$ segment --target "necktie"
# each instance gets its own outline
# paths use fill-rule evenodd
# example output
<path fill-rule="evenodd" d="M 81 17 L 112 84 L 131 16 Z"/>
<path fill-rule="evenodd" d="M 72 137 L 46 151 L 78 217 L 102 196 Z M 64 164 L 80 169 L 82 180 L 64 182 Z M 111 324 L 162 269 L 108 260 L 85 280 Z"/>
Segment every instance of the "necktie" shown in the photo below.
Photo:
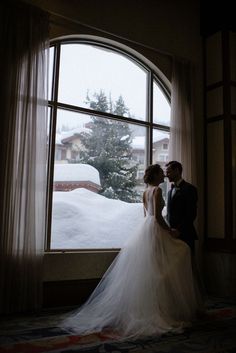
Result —
<path fill-rule="evenodd" d="M 173 184 L 171 184 L 171 198 L 173 198 L 174 194 L 175 196 L 176 190 L 176 186 L 173 182 Z"/>

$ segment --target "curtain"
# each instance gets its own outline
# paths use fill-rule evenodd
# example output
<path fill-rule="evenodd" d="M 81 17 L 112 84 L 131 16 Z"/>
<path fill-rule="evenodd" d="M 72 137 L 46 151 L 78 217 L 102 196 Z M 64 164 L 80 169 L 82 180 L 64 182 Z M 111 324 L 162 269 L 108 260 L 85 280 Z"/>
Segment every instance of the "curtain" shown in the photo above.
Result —
<path fill-rule="evenodd" d="M 172 79 L 171 104 L 171 113 L 170 136 L 170 147 L 169 156 L 170 160 L 176 160 L 182 163 L 183 167 L 183 175 L 186 180 L 194 183 L 196 182 L 195 165 L 196 160 L 195 157 L 194 121 L 193 110 L 193 82 L 194 72 L 191 64 L 180 59 L 173 58 Z"/>
<path fill-rule="evenodd" d="M 172 82 L 171 101 L 171 113 L 170 136 L 170 160 L 176 160 L 182 163 L 183 167 L 183 177 L 188 181 L 198 186 L 199 182 L 199 175 L 197 175 L 196 160 L 195 130 L 194 117 L 194 84 L 195 72 L 191 63 L 175 58 L 173 60 Z M 198 267 L 202 269 L 203 263 L 202 253 L 203 240 L 201 236 L 202 229 L 201 219 L 202 215 L 196 219 L 196 227 L 199 234 L 199 240 L 196 245 L 196 256 L 194 260 L 192 258 L 195 269 L 195 273 L 199 278 L 199 282 L 202 288 L 204 287 L 200 280 L 200 276 L 198 273 Z M 201 193 L 198 193 L 199 197 L 199 203 L 202 204 Z M 198 208 L 198 216 L 202 211 L 202 207 Z"/>
<path fill-rule="evenodd" d="M 47 73 L 48 51 L 48 16 L 42 11 L 30 5 L 18 2 L 1 3 L 1 47 L 0 70 L 1 74 L 0 109 L 1 117 L 0 142 L 0 231 L 0 312 L 5 313 L 29 311 L 34 311 L 40 308 L 42 296 L 42 264 L 46 224 L 46 206 L 47 148 Z"/>

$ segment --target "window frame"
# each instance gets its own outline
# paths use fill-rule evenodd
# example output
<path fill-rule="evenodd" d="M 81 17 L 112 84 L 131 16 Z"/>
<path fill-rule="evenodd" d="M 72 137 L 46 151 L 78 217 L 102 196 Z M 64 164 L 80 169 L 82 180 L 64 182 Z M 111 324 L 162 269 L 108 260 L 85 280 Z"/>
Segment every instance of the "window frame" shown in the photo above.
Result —
<path fill-rule="evenodd" d="M 50 41 L 50 48 L 54 46 L 54 51 L 52 77 L 52 84 L 48 106 L 50 112 L 49 117 L 48 173 L 47 194 L 47 223 L 46 228 L 45 253 L 56 252 L 64 253 L 69 252 L 109 252 L 113 251 L 117 252 L 121 248 L 107 248 L 97 249 L 99 248 L 75 249 L 51 249 L 51 233 L 52 217 L 53 197 L 54 167 L 55 157 L 56 137 L 57 109 L 63 109 L 88 115 L 93 115 L 99 117 L 133 124 L 145 127 L 147 132 L 146 137 L 146 158 L 147 164 L 152 164 L 153 158 L 153 131 L 156 130 L 170 132 L 170 126 L 154 123 L 153 118 L 153 86 L 154 82 L 158 85 L 169 103 L 171 103 L 171 94 L 170 90 L 154 69 L 150 67 L 139 58 L 132 54 L 128 50 L 119 47 L 119 42 L 117 45 L 108 43 L 98 39 L 90 39 L 74 37 L 59 39 Z M 141 120 L 133 118 L 121 116 L 109 113 L 63 103 L 58 101 L 59 76 L 60 66 L 60 61 L 61 45 L 65 44 L 79 44 L 92 45 L 103 49 L 107 49 L 120 54 L 130 60 L 135 64 L 139 66 L 147 72 L 147 84 L 146 93 L 147 95 L 146 120 Z"/>

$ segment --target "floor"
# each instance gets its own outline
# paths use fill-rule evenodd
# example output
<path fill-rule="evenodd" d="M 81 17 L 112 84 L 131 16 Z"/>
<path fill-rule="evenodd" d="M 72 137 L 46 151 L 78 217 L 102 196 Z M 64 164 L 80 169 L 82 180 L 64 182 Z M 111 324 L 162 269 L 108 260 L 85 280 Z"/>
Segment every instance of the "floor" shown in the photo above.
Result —
<path fill-rule="evenodd" d="M 103 353 L 107 352 L 118 353 L 150 353 L 154 352 L 165 353 L 236 353 L 236 302 L 220 298 L 211 298 L 207 303 L 207 315 L 202 319 L 194 323 L 192 327 L 187 329 L 181 334 L 168 334 L 161 337 L 147 337 L 141 340 L 117 342 L 114 337 L 98 334 L 81 337 L 74 335 L 59 327 L 60 320 L 68 309 L 60 309 L 44 311 L 38 315 L 33 315 L 2 318 L 0 324 L 0 353 L 71 353 L 80 352 Z"/>

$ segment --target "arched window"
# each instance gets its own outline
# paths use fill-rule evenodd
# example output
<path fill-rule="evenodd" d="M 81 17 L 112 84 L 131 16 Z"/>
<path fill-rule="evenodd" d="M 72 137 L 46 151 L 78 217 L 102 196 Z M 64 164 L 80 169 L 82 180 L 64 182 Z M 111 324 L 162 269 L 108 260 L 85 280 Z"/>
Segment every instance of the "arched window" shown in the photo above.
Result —
<path fill-rule="evenodd" d="M 147 165 L 153 163 L 165 164 L 168 158 L 170 111 L 170 93 L 153 69 L 136 57 L 116 46 L 105 44 L 98 41 L 71 39 L 53 42 L 50 50 L 49 111 L 50 115 L 49 140 L 49 173 L 50 179 L 48 235 L 47 250 L 64 249 L 105 249 L 120 248 L 143 216 L 143 211 L 141 201 L 144 188 L 143 175 Z M 164 196 L 166 192 L 166 185 L 163 184 Z"/>

